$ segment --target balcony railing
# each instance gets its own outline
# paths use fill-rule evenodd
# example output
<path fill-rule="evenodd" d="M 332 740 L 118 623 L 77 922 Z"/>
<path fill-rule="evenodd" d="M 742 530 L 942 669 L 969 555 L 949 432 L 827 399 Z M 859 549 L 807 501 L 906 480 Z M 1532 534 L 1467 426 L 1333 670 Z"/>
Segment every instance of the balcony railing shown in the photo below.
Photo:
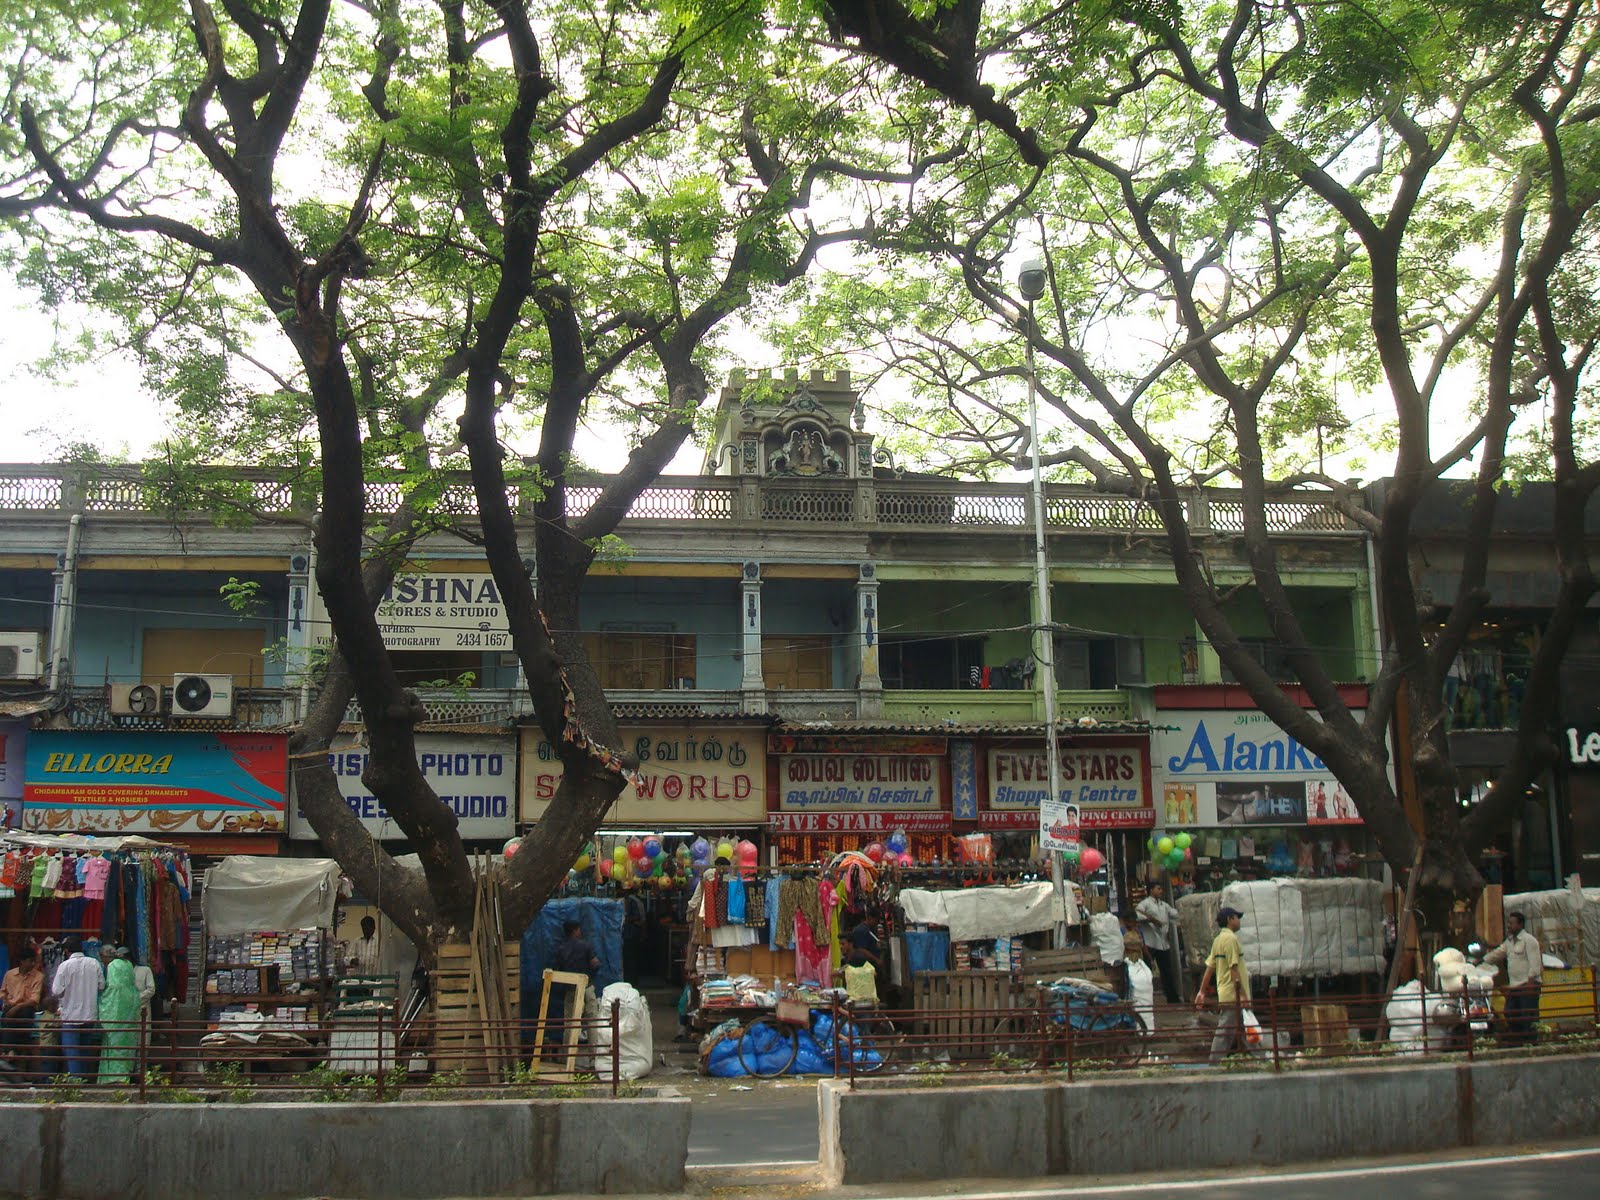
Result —
<path fill-rule="evenodd" d="M 907 530 L 1026 531 L 1031 525 L 1028 485 L 934 480 L 812 479 L 699 476 L 660 478 L 633 501 L 626 516 L 629 522 L 737 524 L 868 525 Z M 0 513 L 92 512 L 104 516 L 142 516 L 167 511 L 156 489 L 135 466 L 0 465 Z M 1050 485 L 1045 506 L 1051 530 L 1096 533 L 1159 533 L 1163 527 L 1157 510 L 1145 500 L 1103 494 L 1078 485 Z M 218 490 L 214 510 L 247 510 L 266 516 L 306 515 L 315 498 L 313 490 L 262 470 L 217 468 L 195 472 L 192 494 L 204 496 L 208 477 Z M 1351 535 L 1360 532 L 1319 493 L 1272 500 L 1266 507 L 1267 529 L 1277 535 Z M 1205 489 L 1186 492 L 1185 517 L 1192 531 L 1237 534 L 1244 530 L 1244 508 L 1237 490 Z M 434 512 L 468 518 L 476 511 L 470 482 L 465 476 L 444 481 Z M 367 482 L 367 508 L 375 514 L 392 512 L 404 495 L 405 483 L 397 479 Z M 587 512 L 603 495 L 604 478 L 569 486 L 569 512 Z M 530 513 L 538 492 L 531 486 L 513 484 L 509 496 L 516 511 Z"/>

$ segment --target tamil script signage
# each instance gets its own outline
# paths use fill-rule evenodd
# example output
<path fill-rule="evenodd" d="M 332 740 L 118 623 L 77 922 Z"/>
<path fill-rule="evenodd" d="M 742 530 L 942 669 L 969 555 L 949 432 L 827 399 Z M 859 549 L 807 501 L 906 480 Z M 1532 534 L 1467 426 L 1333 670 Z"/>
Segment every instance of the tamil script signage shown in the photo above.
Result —
<path fill-rule="evenodd" d="M 23 791 L 23 824 L 27 830 L 49 832 L 98 831 L 134 834 L 211 833 L 280 834 L 284 831 L 288 783 L 286 737 L 278 734 L 129 732 L 77 733 L 34 730 L 28 736 Z"/>
<path fill-rule="evenodd" d="M 441 800 L 457 815 L 461 837 L 472 839 L 505 839 L 514 833 L 517 772 L 516 743 L 512 736 L 478 736 L 420 733 L 416 736 L 417 760 L 423 776 Z M 372 837 L 401 840 L 406 836 L 361 780 L 370 760 L 367 749 L 347 746 L 331 749 L 328 757 L 343 798 Z M 318 836 L 295 804 L 290 837 L 310 841 Z"/>
<path fill-rule="evenodd" d="M 1148 828 L 1154 824 L 1155 813 L 1151 797 L 1148 747 L 1143 739 L 1108 739 L 1092 743 L 1078 742 L 1062 749 L 1059 805 L 1075 807 L 1078 828 L 1090 830 Z M 1044 747 L 1014 748 L 991 745 L 987 751 L 988 806 L 979 813 L 980 826 L 996 829 L 1040 829 L 1040 808 L 1049 793 L 1048 763 Z M 1052 825 L 1068 825 L 1064 806 L 1052 811 Z"/>
<path fill-rule="evenodd" d="M 923 823 L 920 828 L 948 828 L 949 816 L 942 756 L 889 754 L 784 754 L 778 758 L 778 813 L 787 814 L 869 815 L 876 819 L 851 825 L 840 820 L 773 823 L 790 832 L 870 830 L 913 827 L 899 819 L 913 815 L 938 817 L 937 821 Z M 808 826 L 803 830 L 792 829 L 793 824 Z"/>
<path fill-rule="evenodd" d="M 624 790 L 605 818 L 608 825 L 665 829 L 762 824 L 766 815 L 765 730 L 719 727 L 705 728 L 679 727 L 623 727 L 621 749 L 639 759 L 638 779 Z M 523 730 L 519 809 L 522 822 L 538 821 L 554 797 L 565 768 L 556 752 L 536 728 Z"/>
<path fill-rule="evenodd" d="M 396 577 L 377 607 L 376 616 L 386 647 L 392 650 L 510 650 L 511 642 L 503 604 L 494 578 L 486 573 L 433 573 Z M 332 628 L 318 588 L 311 588 L 310 620 L 315 644 L 326 647 L 332 640 Z"/>
<path fill-rule="evenodd" d="M 1360 819 L 1352 799 L 1322 760 L 1258 712 L 1251 710 L 1162 711 L 1152 740 L 1156 762 L 1163 775 L 1164 822 L 1168 826 L 1356 824 Z"/>

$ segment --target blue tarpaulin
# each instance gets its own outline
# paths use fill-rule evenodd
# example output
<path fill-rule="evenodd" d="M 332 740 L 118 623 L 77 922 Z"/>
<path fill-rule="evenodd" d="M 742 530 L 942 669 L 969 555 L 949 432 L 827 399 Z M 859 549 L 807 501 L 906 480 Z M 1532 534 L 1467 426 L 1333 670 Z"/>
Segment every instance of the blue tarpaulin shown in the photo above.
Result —
<path fill-rule="evenodd" d="M 932 931 L 908 931 L 904 934 L 908 970 L 910 974 L 931 971 L 945 971 L 949 969 L 950 936 L 947 930 Z"/>
<path fill-rule="evenodd" d="M 536 1019 L 543 985 L 543 972 L 555 947 L 562 938 L 562 925 L 569 920 L 579 920 L 585 938 L 601 962 L 591 979 L 596 992 L 622 979 L 621 932 L 623 920 L 623 905 L 619 900 L 584 897 L 549 900 L 539 911 L 523 935 L 521 946 L 521 1008 L 523 1017 Z"/>

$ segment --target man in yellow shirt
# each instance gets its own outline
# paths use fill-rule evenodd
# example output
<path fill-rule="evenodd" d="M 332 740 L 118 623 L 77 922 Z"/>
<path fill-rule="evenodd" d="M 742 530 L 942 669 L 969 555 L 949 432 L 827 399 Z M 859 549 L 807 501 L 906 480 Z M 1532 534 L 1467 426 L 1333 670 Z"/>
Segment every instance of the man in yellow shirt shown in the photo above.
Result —
<path fill-rule="evenodd" d="M 1219 1017 L 1209 1056 L 1212 1065 L 1220 1063 L 1234 1048 L 1243 1046 L 1243 1007 L 1251 1001 L 1249 972 L 1243 958 L 1241 945 L 1237 935 L 1243 913 L 1225 906 L 1218 913 L 1219 930 L 1208 953 L 1205 971 L 1195 1001 L 1197 1008 L 1204 1008 L 1209 985 L 1215 980 Z"/>

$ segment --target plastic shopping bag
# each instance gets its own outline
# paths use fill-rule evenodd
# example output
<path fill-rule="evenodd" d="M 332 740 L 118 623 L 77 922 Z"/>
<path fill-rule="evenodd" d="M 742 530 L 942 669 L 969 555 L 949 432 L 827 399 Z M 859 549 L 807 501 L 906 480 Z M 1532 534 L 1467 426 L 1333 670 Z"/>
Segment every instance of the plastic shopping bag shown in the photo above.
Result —
<path fill-rule="evenodd" d="M 1260 1023 L 1251 1009 L 1242 1009 L 1243 1038 L 1246 1049 L 1254 1051 L 1261 1049 L 1263 1038 Z"/>

